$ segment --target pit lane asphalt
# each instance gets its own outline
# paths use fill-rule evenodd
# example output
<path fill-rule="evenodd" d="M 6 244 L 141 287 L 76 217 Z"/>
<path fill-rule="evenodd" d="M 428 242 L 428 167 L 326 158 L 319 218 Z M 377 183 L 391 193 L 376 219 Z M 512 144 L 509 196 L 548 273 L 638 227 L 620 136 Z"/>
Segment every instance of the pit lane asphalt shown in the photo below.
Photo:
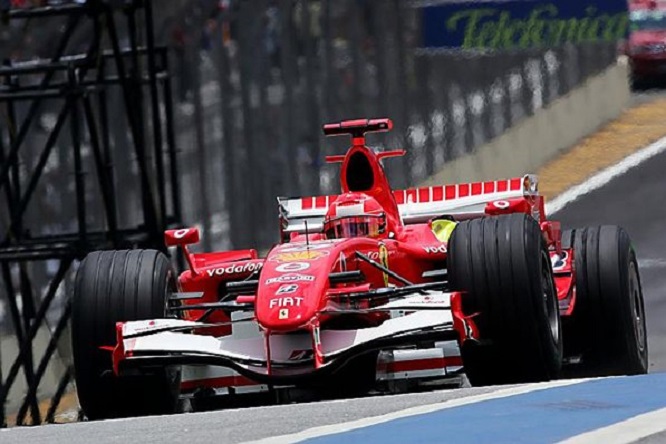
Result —
<path fill-rule="evenodd" d="M 166 416 L 42 426 L 31 428 L 13 428 L 0 430 L 0 444 L 95 444 L 114 443 L 131 444 L 204 443 L 235 443 L 299 432 L 309 428 L 345 422 L 366 417 L 378 416 L 416 406 L 431 404 L 496 391 L 501 388 L 473 388 L 344 400 L 218 411 L 214 412 L 181 414 Z"/>
<path fill-rule="evenodd" d="M 474 388 L 403 395 L 303 404 L 221 411 L 215 412 L 61 425 L 7 429 L 0 431 L 0 443 L 39 444 L 140 443 L 205 442 L 234 443 L 297 432 L 312 427 L 343 422 L 393 412 L 414 406 L 434 403 L 498 390 L 498 388 Z M 649 338 L 651 372 L 666 370 L 666 294 L 666 176 L 666 152 L 651 159 L 599 189 L 570 204 L 553 217 L 562 221 L 564 229 L 602 224 L 617 224 L 625 227 L 631 236 L 638 257 L 646 307 Z M 659 433 L 644 442 L 660 442 L 664 435 Z"/>

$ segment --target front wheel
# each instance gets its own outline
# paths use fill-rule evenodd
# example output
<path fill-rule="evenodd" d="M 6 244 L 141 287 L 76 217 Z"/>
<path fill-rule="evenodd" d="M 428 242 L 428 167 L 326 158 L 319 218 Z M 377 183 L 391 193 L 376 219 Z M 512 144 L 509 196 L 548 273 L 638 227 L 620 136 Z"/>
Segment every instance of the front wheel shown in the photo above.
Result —
<path fill-rule="evenodd" d="M 110 348 L 116 345 L 115 326 L 117 322 L 162 318 L 165 316 L 166 298 L 169 293 L 175 291 L 175 278 L 169 262 L 164 254 L 154 250 L 94 251 L 82 261 L 77 273 L 72 303 L 72 344 L 77 392 L 81 408 L 88 419 L 102 419 L 118 417 L 173 413 L 176 409 L 180 384 L 180 370 L 175 368 L 157 368 L 141 375 L 117 377 L 113 374 Z"/>
<path fill-rule="evenodd" d="M 466 340 L 461 349 L 465 372 L 472 385 L 488 385 L 542 381 L 558 376 L 562 360 L 562 345 L 561 324 L 549 255 L 540 228 L 534 219 L 524 214 L 513 214 L 464 221 L 456 227 L 449 243 L 448 272 L 452 290 L 463 292 L 462 298 L 464 314 L 473 315 L 481 336 L 481 342 Z"/>

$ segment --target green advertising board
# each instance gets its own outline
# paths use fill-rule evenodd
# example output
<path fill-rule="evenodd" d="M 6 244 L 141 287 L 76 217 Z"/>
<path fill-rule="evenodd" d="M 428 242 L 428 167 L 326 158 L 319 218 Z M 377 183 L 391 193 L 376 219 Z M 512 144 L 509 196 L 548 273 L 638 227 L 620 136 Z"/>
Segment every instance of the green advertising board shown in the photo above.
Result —
<path fill-rule="evenodd" d="M 629 28 L 627 0 L 568 0 L 548 1 L 526 0 L 499 1 L 455 1 L 421 2 L 417 5 L 422 8 L 423 38 L 423 48 L 430 49 L 445 48 L 493 50 L 521 50 L 537 47 L 554 47 L 569 43 L 577 44 L 585 42 L 603 41 L 612 42 L 625 38 Z"/>

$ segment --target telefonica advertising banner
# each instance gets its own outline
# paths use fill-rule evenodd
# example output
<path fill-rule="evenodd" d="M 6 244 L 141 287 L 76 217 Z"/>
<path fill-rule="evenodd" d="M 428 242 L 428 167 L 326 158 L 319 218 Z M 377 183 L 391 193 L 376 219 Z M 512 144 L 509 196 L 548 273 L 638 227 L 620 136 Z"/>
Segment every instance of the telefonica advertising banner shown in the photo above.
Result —
<path fill-rule="evenodd" d="M 629 27 L 627 0 L 554 0 L 550 1 L 536 0 L 441 0 L 439 1 L 415 1 L 414 6 L 422 9 L 423 48 L 427 50 L 440 49 L 485 50 L 520 50 L 538 47 L 553 47 L 568 43 L 579 43 L 593 41 L 616 41 L 627 37 Z"/>

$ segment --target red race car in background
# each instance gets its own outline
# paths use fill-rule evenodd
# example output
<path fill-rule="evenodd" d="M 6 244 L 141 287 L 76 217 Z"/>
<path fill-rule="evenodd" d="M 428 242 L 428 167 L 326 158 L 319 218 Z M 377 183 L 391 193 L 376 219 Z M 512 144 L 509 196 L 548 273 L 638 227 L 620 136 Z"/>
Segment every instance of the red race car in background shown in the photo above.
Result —
<path fill-rule="evenodd" d="M 654 83 L 666 80 L 666 2 L 653 0 L 639 1 L 630 2 L 630 35 L 625 47 L 625 52 L 629 59 L 633 84 L 637 86 L 641 86 L 650 82 Z"/>
<path fill-rule="evenodd" d="M 365 145 L 365 133 L 391 130 L 390 119 L 359 120 L 324 125 L 326 136 L 350 135 L 353 143 L 345 155 L 327 157 L 328 162 L 341 164 L 340 195 L 278 199 L 281 242 L 260 259 L 255 249 L 192 254 L 187 247 L 200 239 L 194 227 L 166 231 L 166 245 L 181 247 L 190 268 L 176 276 L 165 254 L 152 250 L 101 251 L 89 254 L 78 268 L 73 300 L 72 340 L 78 395 L 84 413 L 91 419 L 176 412 L 186 398 L 194 409 L 209 407 L 213 401 L 265 394 L 273 401 L 292 400 L 295 393 L 309 393 L 318 397 L 355 395 L 402 385 L 454 378 L 464 372 L 473 386 L 548 380 L 566 374 L 608 375 L 646 373 L 647 347 L 642 295 L 635 253 L 624 229 L 609 226 L 560 231 L 560 223 L 547 219 L 535 176 L 392 191 L 382 168 L 382 159 L 403 155 L 403 151 L 376 152 Z"/>

